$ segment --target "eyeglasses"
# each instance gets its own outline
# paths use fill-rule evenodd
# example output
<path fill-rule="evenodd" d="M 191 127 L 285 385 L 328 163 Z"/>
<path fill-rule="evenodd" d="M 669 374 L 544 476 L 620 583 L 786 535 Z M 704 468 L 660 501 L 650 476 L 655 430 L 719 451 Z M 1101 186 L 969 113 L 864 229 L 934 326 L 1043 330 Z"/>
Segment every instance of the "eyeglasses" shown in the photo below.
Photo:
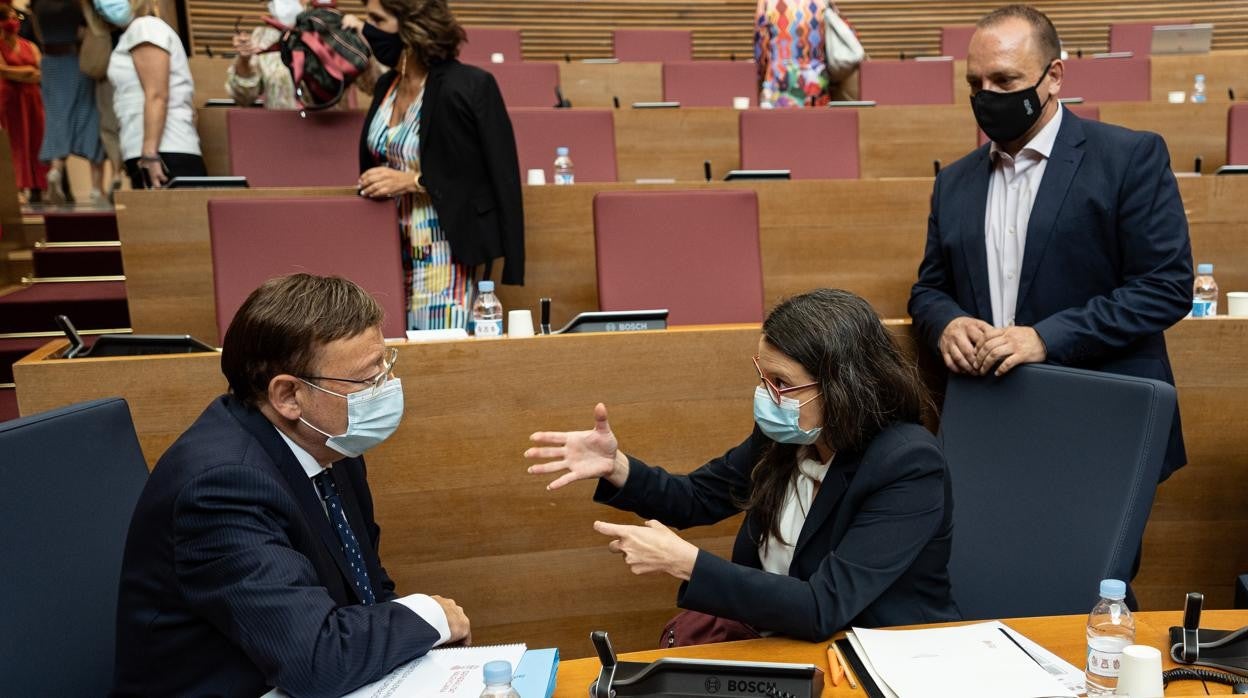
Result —
<path fill-rule="evenodd" d="M 768 379 L 762 373 L 758 355 L 754 355 L 752 358 L 760 380 L 763 385 L 766 389 L 772 401 L 777 405 L 781 405 L 781 398 L 786 394 L 804 389 L 819 386 L 818 382 L 813 382 L 802 385 L 781 388 L 777 386 Z"/>
<path fill-rule="evenodd" d="M 365 380 L 357 379 L 347 379 L 312 375 L 299 377 L 307 381 L 316 380 L 325 380 L 369 386 L 370 394 L 375 394 L 387 380 L 393 377 L 393 367 L 397 361 L 398 351 L 394 346 L 387 349 L 382 372 L 373 378 Z"/>

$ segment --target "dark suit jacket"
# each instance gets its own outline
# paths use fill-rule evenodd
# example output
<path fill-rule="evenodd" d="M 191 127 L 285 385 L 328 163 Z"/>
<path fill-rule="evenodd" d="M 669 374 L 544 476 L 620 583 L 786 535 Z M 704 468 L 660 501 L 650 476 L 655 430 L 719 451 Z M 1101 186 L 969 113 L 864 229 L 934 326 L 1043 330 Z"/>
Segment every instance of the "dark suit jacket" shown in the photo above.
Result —
<path fill-rule="evenodd" d="M 755 627 L 810 641 L 824 640 L 849 624 L 872 627 L 956 620 L 960 617 L 951 592 L 948 570 L 952 530 L 951 488 L 943 456 L 934 436 L 917 424 L 895 424 L 877 436 L 862 453 L 838 453 L 814 499 L 796 545 L 788 576 L 762 571 L 758 547 L 761 526 L 748 515 L 738 533 L 730 562 L 704 551 L 699 552 L 690 580 L 681 586 L 676 603 L 683 608 L 746 622 Z M 622 490 L 601 480 L 594 499 L 677 528 L 712 524 L 739 513 L 751 490 L 750 473 L 770 441 L 756 429 L 743 443 L 686 476 L 676 476 L 631 458 L 629 476 Z"/>
<path fill-rule="evenodd" d="M 1015 318 L 1016 325 L 1033 326 L 1045 344 L 1050 363 L 1174 382 L 1162 332 L 1189 313 L 1194 281 L 1187 221 L 1164 141 L 1158 135 L 1080 119 L 1067 110 L 1036 196 L 1028 225 Z M 987 144 L 938 173 L 932 197 L 925 254 L 908 308 L 925 343 L 935 351 L 942 330 L 954 318 L 968 315 L 991 322 L 985 239 L 985 213 L 992 165 Z M 1162 479 L 1186 462 L 1179 417 L 1176 411 Z"/>
<path fill-rule="evenodd" d="M 411 610 L 395 602 L 394 585 L 377 557 L 378 532 L 362 459 L 342 459 L 331 469 L 350 522 L 359 540 L 378 603 L 364 607 L 352 589 L 341 547 L 310 480 L 287 445 L 264 415 L 225 395 L 213 402 L 157 463 L 137 504 L 126 544 L 119 595 L 115 694 L 129 696 L 257 696 L 275 685 L 296 696 L 336 696 L 380 678 L 401 663 L 426 653 L 438 639 L 438 632 Z"/>
<path fill-rule="evenodd" d="M 493 75 L 481 69 L 450 60 L 430 66 L 420 115 L 419 132 L 422 181 L 429 194 L 450 247 L 454 261 L 473 266 L 504 257 L 503 284 L 524 284 L 524 224 L 519 166 L 513 130 L 502 96 Z M 379 78 L 360 141 L 360 172 L 385 163 L 371 156 L 366 137 L 377 110 L 399 73 L 392 70 Z"/>

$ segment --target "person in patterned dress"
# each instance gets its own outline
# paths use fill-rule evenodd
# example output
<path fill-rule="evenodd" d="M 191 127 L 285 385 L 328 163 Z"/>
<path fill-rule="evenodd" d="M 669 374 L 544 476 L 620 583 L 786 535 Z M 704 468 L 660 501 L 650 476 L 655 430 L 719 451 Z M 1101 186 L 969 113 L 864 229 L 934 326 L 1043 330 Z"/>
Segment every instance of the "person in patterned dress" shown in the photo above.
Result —
<path fill-rule="evenodd" d="M 359 189 L 362 196 L 397 199 L 404 269 L 408 285 L 408 328 L 417 329 L 468 328 L 477 279 L 490 277 L 495 258 L 505 259 L 501 280 L 506 284 L 523 284 L 524 263 L 524 228 L 518 164 L 514 135 L 499 88 L 491 74 L 455 59 L 466 34 L 443 0 L 368 0 L 366 24 L 360 29 L 379 63 L 394 68 L 379 78 L 361 136 Z"/>

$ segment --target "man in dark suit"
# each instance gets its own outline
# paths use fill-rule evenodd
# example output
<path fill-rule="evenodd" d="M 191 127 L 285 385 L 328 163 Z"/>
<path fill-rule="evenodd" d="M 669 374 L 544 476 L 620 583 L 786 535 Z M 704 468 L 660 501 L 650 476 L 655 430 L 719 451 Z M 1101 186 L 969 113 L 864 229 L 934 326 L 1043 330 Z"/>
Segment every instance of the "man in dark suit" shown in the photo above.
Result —
<path fill-rule="evenodd" d="M 115 695 L 256 696 L 275 686 L 297 696 L 336 696 L 373 681 L 437 645 L 469 638 L 469 621 L 453 600 L 416 594 L 399 598 L 378 556 L 378 531 L 361 453 L 395 431 L 403 411 L 402 384 L 392 375 L 395 353 L 385 347 L 380 328 L 383 311 L 367 293 L 347 280 L 299 274 L 268 281 L 245 300 L 226 333 L 221 361 L 230 393 L 215 400 L 158 461 L 135 509 L 126 545 L 119 596 Z"/>
<path fill-rule="evenodd" d="M 1010 5 L 983 17 L 969 47 L 967 74 L 976 121 L 992 141 L 938 173 L 932 197 L 925 253 L 908 307 L 924 343 L 939 352 L 950 371 L 969 374 L 1005 373 L 1023 363 L 1046 362 L 1174 382 L 1162 332 L 1190 311 L 1193 277 L 1187 222 L 1164 142 L 1159 136 L 1077 118 L 1058 103 L 1064 72 L 1056 30 L 1045 15 L 1028 6 Z M 1187 461 L 1177 412 L 1162 472 L 1163 479 Z"/>

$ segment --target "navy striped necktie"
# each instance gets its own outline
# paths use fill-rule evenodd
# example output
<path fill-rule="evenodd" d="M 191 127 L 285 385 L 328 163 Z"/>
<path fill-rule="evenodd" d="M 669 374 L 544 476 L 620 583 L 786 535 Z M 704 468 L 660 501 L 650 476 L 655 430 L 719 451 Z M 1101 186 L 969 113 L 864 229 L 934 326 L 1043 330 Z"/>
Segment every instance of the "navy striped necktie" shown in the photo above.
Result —
<path fill-rule="evenodd" d="M 364 605 L 374 605 L 376 601 L 357 539 L 352 531 L 330 470 L 326 469 L 312 478 L 318 492 L 325 505 L 331 524 L 334 528 L 342 545 L 343 552 L 351 570 L 353 584 Z"/>

